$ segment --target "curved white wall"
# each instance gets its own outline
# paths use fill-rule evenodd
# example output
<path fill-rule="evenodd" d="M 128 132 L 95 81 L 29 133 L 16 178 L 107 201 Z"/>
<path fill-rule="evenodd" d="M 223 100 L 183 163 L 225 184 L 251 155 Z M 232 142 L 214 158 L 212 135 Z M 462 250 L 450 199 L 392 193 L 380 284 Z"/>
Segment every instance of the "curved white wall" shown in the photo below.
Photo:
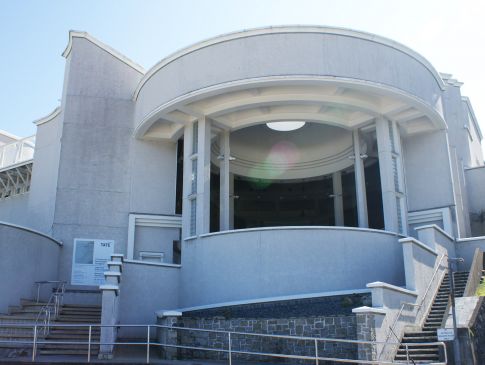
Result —
<path fill-rule="evenodd" d="M 26 228 L 6 223 L 0 222 L 0 276 L 1 280 L 0 293 L 0 313 L 6 313 L 9 306 L 18 305 L 21 298 L 34 298 L 35 292 L 34 281 L 53 280 L 58 280 L 58 262 L 61 249 L 61 243 L 48 236 Z"/>
<path fill-rule="evenodd" d="M 252 229 L 205 235 L 193 240 L 184 241 L 182 261 L 181 306 L 188 307 L 277 296 L 304 294 L 353 289 L 365 289 L 368 282 L 381 281 L 396 285 L 404 285 L 404 270 L 402 248 L 396 236 L 386 232 L 373 230 L 326 227 L 281 227 L 283 228 Z"/>
<path fill-rule="evenodd" d="M 151 113 L 162 105 L 195 91 L 218 85 L 237 81 L 270 77 L 294 76 L 329 77 L 348 80 L 366 81 L 376 85 L 383 85 L 398 89 L 419 99 L 441 114 L 441 90 L 442 82 L 437 73 L 425 59 L 403 46 L 380 37 L 358 32 L 327 28 L 309 27 L 289 27 L 237 33 L 229 37 L 221 37 L 192 47 L 165 61 L 150 70 L 139 85 L 135 119 L 135 128 Z"/>

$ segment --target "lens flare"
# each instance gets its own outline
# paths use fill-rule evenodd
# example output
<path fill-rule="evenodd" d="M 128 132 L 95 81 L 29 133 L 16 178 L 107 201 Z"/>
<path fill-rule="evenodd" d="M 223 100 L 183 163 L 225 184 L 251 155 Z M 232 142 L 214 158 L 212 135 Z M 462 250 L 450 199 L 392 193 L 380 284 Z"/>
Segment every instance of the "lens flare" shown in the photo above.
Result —
<path fill-rule="evenodd" d="M 285 141 L 280 141 L 273 145 L 265 159 L 259 164 L 250 170 L 249 175 L 252 181 L 252 187 L 259 189 L 263 189 L 271 184 L 272 180 L 279 179 L 283 175 L 296 163 L 300 160 L 300 151 L 292 142 L 284 140 Z"/>

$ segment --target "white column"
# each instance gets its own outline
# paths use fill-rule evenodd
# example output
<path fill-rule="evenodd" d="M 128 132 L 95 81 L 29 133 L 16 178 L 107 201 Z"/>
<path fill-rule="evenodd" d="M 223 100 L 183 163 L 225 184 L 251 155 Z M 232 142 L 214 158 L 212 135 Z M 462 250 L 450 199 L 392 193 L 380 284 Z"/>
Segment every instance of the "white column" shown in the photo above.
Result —
<path fill-rule="evenodd" d="M 402 168 L 402 163 L 400 151 L 400 141 L 399 132 L 395 124 L 380 117 L 376 122 L 376 131 L 378 146 L 378 150 L 383 206 L 385 229 L 394 232 L 406 234 L 406 207 L 404 191 L 404 184 Z"/>
<path fill-rule="evenodd" d="M 235 201 L 234 192 L 234 175 L 233 173 L 229 173 L 229 198 L 230 196 L 229 203 L 229 229 L 234 229 L 234 199 Z"/>
<path fill-rule="evenodd" d="M 210 166 L 211 144 L 211 121 L 207 118 L 203 117 L 198 120 L 198 139 L 197 162 L 197 210 L 196 231 L 198 235 L 210 232 Z"/>
<path fill-rule="evenodd" d="M 334 209 L 335 222 L 335 226 L 344 226 L 344 219 L 343 196 L 342 185 L 341 172 L 339 171 L 332 174 L 333 189 Z"/>
<path fill-rule="evenodd" d="M 230 230 L 230 200 L 232 200 L 230 197 L 230 135 L 229 131 L 222 131 L 219 136 L 220 154 L 220 231 Z"/>
<path fill-rule="evenodd" d="M 183 184 L 182 227 L 182 238 L 186 238 L 196 233 L 191 231 L 191 217 L 192 213 L 191 206 L 193 198 L 195 198 L 195 193 L 192 189 L 192 182 L 195 177 L 192 173 L 192 165 L 197 162 L 192 160 L 192 157 L 196 151 L 194 153 L 193 142 L 193 124 L 185 125 L 184 131 L 183 170 Z"/>
<path fill-rule="evenodd" d="M 355 177 L 356 195 L 357 203 L 358 223 L 359 227 L 363 228 L 367 228 L 368 226 L 367 201 L 366 196 L 365 177 L 363 159 L 361 158 L 362 152 L 361 154 L 360 138 L 358 130 L 354 130 L 353 133 L 354 155 L 355 157 L 354 173 Z"/>

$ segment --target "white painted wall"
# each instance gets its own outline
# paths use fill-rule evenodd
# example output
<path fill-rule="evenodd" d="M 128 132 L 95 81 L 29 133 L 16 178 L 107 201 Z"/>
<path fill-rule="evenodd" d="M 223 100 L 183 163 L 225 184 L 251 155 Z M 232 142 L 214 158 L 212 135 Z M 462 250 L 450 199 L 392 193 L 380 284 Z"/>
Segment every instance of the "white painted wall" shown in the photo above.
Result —
<path fill-rule="evenodd" d="M 275 28 L 264 31 L 243 32 L 230 37 L 216 39 L 211 42 L 194 46 L 189 50 L 172 59 L 150 76 L 139 92 L 136 110 L 135 125 L 139 125 L 141 121 L 158 107 L 193 91 L 233 81 L 271 76 L 312 76 L 319 75 L 347 79 L 362 80 L 393 87 L 415 96 L 434 109 L 441 113 L 441 80 L 437 78 L 432 66 L 426 67 L 422 60 L 409 50 L 399 49 L 396 44 L 392 46 L 380 42 L 379 37 L 370 38 L 356 31 L 350 34 L 339 34 L 337 29 L 289 27 L 282 29 Z M 359 62 L 355 62 L 357 54 Z"/>
<path fill-rule="evenodd" d="M 167 267 L 136 263 L 137 264 L 124 261 L 120 288 L 119 315 L 121 324 L 135 324 L 139 323 L 148 324 L 156 324 L 156 319 L 155 311 L 162 310 L 171 310 L 179 307 L 179 284 L 180 268 L 176 267 Z M 120 337 L 134 335 L 147 332 L 142 330 L 136 330 L 132 331 L 125 331 L 120 333 Z"/>
<path fill-rule="evenodd" d="M 404 285 L 404 270 L 401 247 L 395 235 L 384 232 L 354 229 L 297 227 L 293 228 L 254 229 L 207 235 L 197 239 L 184 241 L 182 252 L 181 306 L 187 307 L 239 300 L 247 300 L 268 297 L 353 289 L 363 289 L 367 283 L 380 280 L 397 285 Z"/>
<path fill-rule="evenodd" d="M 63 100 L 63 129 L 53 235 L 65 242 L 65 248 L 60 263 L 60 277 L 70 280 L 73 238 L 84 238 L 115 239 L 115 252 L 124 252 L 126 248 L 128 217 L 130 209 L 130 142 L 132 138 L 132 123 L 133 103 L 130 97 L 142 75 L 138 72 L 85 38 L 73 38 L 72 49 L 67 59 L 66 78 Z"/>
<path fill-rule="evenodd" d="M 446 137 L 446 131 L 437 131 L 429 133 L 417 135 L 403 139 L 403 149 L 405 177 L 408 199 L 408 207 L 409 211 L 414 211 L 445 207 L 454 205 L 453 192 L 453 187 L 451 181 L 451 172 Z"/>
<path fill-rule="evenodd" d="M 464 170 L 468 192 L 468 201 L 470 212 L 470 219 L 472 236 L 485 236 L 485 167 L 476 167 L 478 168 L 468 169 Z"/>
<path fill-rule="evenodd" d="M 62 112 L 50 121 L 42 124 L 37 127 L 35 151 L 33 167 L 31 188 L 29 194 L 29 200 L 27 213 L 31 218 L 29 224 L 32 227 L 48 234 L 52 234 L 56 197 L 57 184 L 59 172 L 60 151 L 62 130 Z"/>

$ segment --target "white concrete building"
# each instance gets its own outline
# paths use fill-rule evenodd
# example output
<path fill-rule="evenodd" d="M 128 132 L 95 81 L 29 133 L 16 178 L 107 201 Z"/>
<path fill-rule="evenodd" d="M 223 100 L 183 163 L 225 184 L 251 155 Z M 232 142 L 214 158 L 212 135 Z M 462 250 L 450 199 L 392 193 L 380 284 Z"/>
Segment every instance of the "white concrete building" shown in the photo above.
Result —
<path fill-rule="evenodd" d="M 256 303 L 367 293 L 372 293 L 372 303 L 353 312 L 375 316 L 378 338 L 385 339 L 403 299 L 420 301 L 443 252 L 466 259 L 461 270 L 469 270 L 476 247 L 485 247 L 485 230 L 485 169 L 481 146 L 482 136 L 470 102 L 460 91 L 461 83 L 448 74 L 439 73 L 424 57 L 397 42 L 371 34 L 340 28 L 295 26 L 263 28 L 222 35 L 193 45 L 166 57 L 148 71 L 85 32 L 70 32 L 66 51 L 65 81 L 60 106 L 49 115 L 37 121 L 37 134 L 25 140 L 0 132 L 0 245 L 2 249 L 0 274 L 8 261 L 40 269 L 19 272 L 17 282 L 3 283 L 7 296 L 0 300 L 0 312 L 29 294 L 35 280 L 67 280 L 67 293 L 86 303 L 100 302 L 99 284 L 103 289 L 103 307 L 117 302 L 117 314 L 111 323 L 155 323 L 155 311 L 174 310 L 185 312 Z M 19 240 L 26 231 L 43 239 L 45 245 L 58 247 L 51 259 L 40 262 L 26 250 L 19 258 Z M 106 263 L 114 253 L 124 256 L 121 280 L 106 276 L 114 288 L 104 286 Z"/>

